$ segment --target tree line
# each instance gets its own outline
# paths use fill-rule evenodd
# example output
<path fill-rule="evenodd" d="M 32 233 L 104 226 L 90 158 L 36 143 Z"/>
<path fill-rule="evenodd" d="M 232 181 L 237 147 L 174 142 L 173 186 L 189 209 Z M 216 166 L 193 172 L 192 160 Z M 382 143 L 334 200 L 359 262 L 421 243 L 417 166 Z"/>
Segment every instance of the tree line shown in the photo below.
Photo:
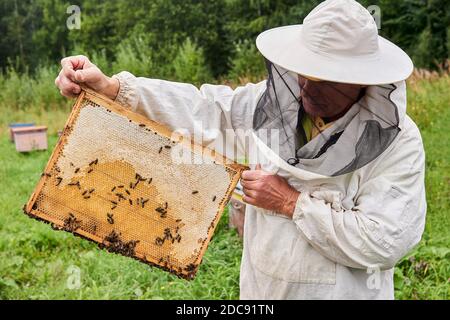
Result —
<path fill-rule="evenodd" d="M 301 23 L 310 10 L 319 4 L 320 0 L 167 0 L 78 0 L 74 1 L 48 0 L 0 0 L 0 69 L 4 72 L 11 68 L 20 73 L 27 72 L 34 73 L 40 66 L 56 64 L 60 58 L 69 54 L 83 53 L 90 56 L 107 71 L 114 72 L 125 68 L 140 75 L 171 78 L 179 80 L 192 79 L 197 83 L 211 78 L 228 77 L 236 78 L 247 75 L 261 75 L 264 71 L 264 64 L 254 45 L 254 40 L 259 33 L 269 28 L 284 25 Z M 450 46 L 450 0 L 360 0 L 364 6 L 377 5 L 381 10 L 381 34 L 397 44 L 409 53 L 418 67 L 434 69 L 448 61 Z M 74 4 L 80 7 L 80 29 L 68 29 L 67 24 L 67 8 Z"/>

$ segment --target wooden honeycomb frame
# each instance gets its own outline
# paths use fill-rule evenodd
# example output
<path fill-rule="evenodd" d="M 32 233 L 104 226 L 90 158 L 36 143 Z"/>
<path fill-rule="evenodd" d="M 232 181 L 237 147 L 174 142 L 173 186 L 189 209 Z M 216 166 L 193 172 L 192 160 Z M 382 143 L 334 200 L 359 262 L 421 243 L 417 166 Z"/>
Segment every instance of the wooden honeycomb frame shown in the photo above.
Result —
<path fill-rule="evenodd" d="M 50 158 L 40 179 L 24 210 L 28 216 L 51 224 L 54 229 L 67 231 L 97 243 L 100 248 L 137 259 L 149 265 L 156 266 L 186 279 L 194 278 L 218 222 L 245 167 L 230 161 L 224 157 L 179 135 L 175 135 L 166 127 L 128 109 L 93 91 L 83 90 L 75 103 L 62 135 Z M 202 157 L 204 163 L 184 165 L 171 164 L 166 160 L 176 148 L 185 152 L 189 150 L 191 158 Z M 89 139 L 91 130 L 95 136 Z M 109 145 L 119 147 L 108 149 Z M 141 153 L 141 149 L 148 151 Z"/>

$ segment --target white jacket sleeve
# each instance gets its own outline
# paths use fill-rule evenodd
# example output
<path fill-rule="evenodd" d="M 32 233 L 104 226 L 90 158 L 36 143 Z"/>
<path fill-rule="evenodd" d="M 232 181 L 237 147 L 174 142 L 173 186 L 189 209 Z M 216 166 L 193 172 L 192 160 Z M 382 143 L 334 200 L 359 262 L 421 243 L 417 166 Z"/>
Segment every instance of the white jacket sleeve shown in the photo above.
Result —
<path fill-rule="evenodd" d="M 230 157 L 230 153 L 223 150 L 224 146 L 231 148 L 237 147 L 237 152 L 232 152 L 234 160 L 245 157 L 245 142 L 234 134 L 238 129 L 245 130 L 252 128 L 253 114 L 258 100 L 265 89 L 265 81 L 255 84 L 249 84 L 243 87 L 239 87 L 234 90 L 228 86 L 203 84 L 199 90 L 194 85 L 147 78 L 138 78 L 126 71 L 113 76 L 119 80 L 120 87 L 116 102 L 150 119 L 167 126 L 173 131 L 188 133 L 192 137 L 205 146 L 213 146 L 217 151 Z M 226 145 L 223 139 L 227 138 Z"/>
<path fill-rule="evenodd" d="M 426 203 L 424 181 L 424 153 L 419 131 L 416 129 L 411 132 L 404 133 L 396 145 L 395 149 L 391 150 L 377 160 L 374 166 L 361 170 L 358 191 L 354 199 L 352 208 L 344 208 L 342 201 L 342 194 L 327 187 L 313 191 L 300 193 L 293 219 L 300 232 L 313 247 L 323 255 L 341 265 L 359 269 L 376 268 L 383 270 L 390 269 L 420 241 L 425 226 Z"/>

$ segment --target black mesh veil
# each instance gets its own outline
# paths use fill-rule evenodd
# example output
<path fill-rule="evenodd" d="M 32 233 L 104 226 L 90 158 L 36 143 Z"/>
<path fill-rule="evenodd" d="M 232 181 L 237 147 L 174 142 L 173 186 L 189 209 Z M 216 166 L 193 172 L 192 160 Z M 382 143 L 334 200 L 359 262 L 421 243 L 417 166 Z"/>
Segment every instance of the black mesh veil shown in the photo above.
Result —
<path fill-rule="evenodd" d="M 400 131 L 399 125 L 400 120 L 398 107 L 391 98 L 392 93 L 399 88 L 396 84 L 366 87 L 365 94 L 354 104 L 346 114 L 334 122 L 332 126 L 323 131 L 316 127 L 320 134 L 308 142 L 302 121 L 308 116 L 303 106 L 301 96 L 301 88 L 298 81 L 298 75 L 266 60 L 266 65 L 268 70 L 267 87 L 256 107 L 253 122 L 253 128 L 257 134 L 261 131 L 269 132 L 274 131 L 279 135 L 279 154 L 282 159 L 292 165 L 309 171 L 327 176 L 335 176 L 345 174 L 361 168 L 379 156 L 394 140 Z M 332 86 L 328 81 L 320 84 Z M 329 90 L 339 90 L 334 86 Z M 346 94 L 340 90 L 340 94 Z"/>

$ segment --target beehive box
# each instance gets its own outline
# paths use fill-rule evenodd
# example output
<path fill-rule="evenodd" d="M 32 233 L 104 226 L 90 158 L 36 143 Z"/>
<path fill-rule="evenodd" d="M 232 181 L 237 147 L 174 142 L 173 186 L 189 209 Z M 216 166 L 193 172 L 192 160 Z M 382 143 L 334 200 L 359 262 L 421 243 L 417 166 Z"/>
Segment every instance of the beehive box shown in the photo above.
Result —
<path fill-rule="evenodd" d="M 135 258 L 145 263 L 156 266 L 187 279 L 194 278 L 215 228 L 228 201 L 245 167 L 229 161 L 222 156 L 195 144 L 190 140 L 174 134 L 165 127 L 129 110 L 94 92 L 88 90 L 81 93 L 74 106 L 63 133 L 30 199 L 23 209 L 29 216 L 52 224 L 54 229 L 67 231 L 98 243 L 100 247 L 112 252 Z M 174 160 L 180 153 L 188 155 L 195 165 Z"/>
<path fill-rule="evenodd" d="M 13 131 L 14 128 L 34 127 L 35 125 L 35 123 L 11 123 L 10 125 L 9 123 L 10 140 L 12 142 L 14 142 L 14 138 Z"/>
<path fill-rule="evenodd" d="M 30 127 L 22 127 L 12 128 L 13 140 L 15 144 L 16 150 L 19 152 L 28 152 L 38 150 L 47 150 L 48 146 L 47 137 L 47 127 L 43 126 L 34 126 Z"/>

